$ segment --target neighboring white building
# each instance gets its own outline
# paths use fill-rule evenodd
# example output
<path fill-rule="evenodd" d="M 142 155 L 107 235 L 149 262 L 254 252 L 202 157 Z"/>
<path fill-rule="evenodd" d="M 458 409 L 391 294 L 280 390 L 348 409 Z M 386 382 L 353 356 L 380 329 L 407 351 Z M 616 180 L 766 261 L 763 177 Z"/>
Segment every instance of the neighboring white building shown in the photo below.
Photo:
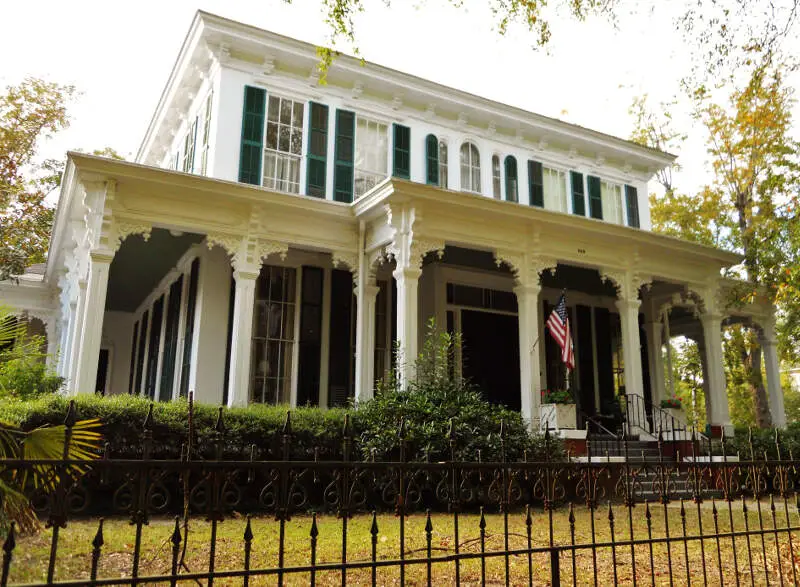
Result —
<path fill-rule="evenodd" d="M 740 256 L 650 232 L 647 181 L 675 157 L 610 136 L 524 111 L 350 57 L 337 57 L 321 86 L 315 46 L 202 12 L 196 14 L 134 163 L 69 153 L 45 274 L 24 276 L 20 284 L 0 284 L 0 300 L 45 323 L 51 350 L 71 392 L 135 393 L 166 401 L 193 390 L 198 401 L 243 405 L 252 402 L 332 405 L 373 396 L 374 383 L 390 368 L 395 340 L 403 357 L 416 357 L 428 321 L 463 333 L 465 344 L 457 369 L 481 385 L 491 400 L 503 402 L 536 421 L 541 390 L 560 385 L 559 357 L 543 322 L 563 289 L 567 290 L 577 365 L 570 382 L 584 413 L 600 411 L 621 386 L 649 402 L 666 397 L 660 351 L 665 335 L 686 335 L 699 340 L 705 353 L 710 423 L 729 425 L 720 331 L 724 321 L 753 320 L 763 328 L 771 407 L 776 424 L 784 423 L 771 309 L 766 303 L 730 310 L 720 303 L 730 283 L 719 278 L 722 269 L 738 263 Z M 410 362 L 400 361 L 401 376 L 412 377 Z"/>

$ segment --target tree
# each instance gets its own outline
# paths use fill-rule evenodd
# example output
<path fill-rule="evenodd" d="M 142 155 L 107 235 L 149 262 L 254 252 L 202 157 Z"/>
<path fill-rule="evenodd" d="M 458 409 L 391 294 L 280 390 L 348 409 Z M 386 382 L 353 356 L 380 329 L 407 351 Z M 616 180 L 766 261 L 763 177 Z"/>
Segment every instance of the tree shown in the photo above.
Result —
<path fill-rule="evenodd" d="M 69 125 L 66 106 L 75 94 L 74 86 L 62 85 L 33 78 L 27 78 L 17 86 L 9 86 L 4 95 L 0 95 L 0 280 L 22 274 L 28 265 L 45 261 L 54 210 L 45 204 L 45 198 L 60 182 L 62 164 L 55 160 L 37 161 L 36 157 L 40 143 Z"/>
<path fill-rule="evenodd" d="M 521 27 L 533 34 L 533 47 L 545 48 L 552 42 L 553 32 L 551 22 L 564 16 L 579 21 L 600 18 L 616 24 L 624 16 L 650 20 L 640 26 L 670 26 L 677 32 L 692 55 L 692 68 L 683 79 L 683 87 L 690 93 L 703 86 L 710 80 L 717 81 L 730 78 L 751 61 L 753 54 L 779 51 L 786 39 L 792 39 L 796 34 L 799 0 L 688 0 L 658 3 L 644 2 L 640 0 L 483 0 L 493 14 L 493 25 L 501 36 L 513 27 Z M 393 0 L 322 0 L 322 11 L 330 32 L 331 45 L 342 39 L 349 42 L 358 55 L 355 17 L 379 3 L 390 7 Z M 334 58 L 334 52 L 328 48 L 319 48 L 323 75 Z M 475 5 L 461 0 L 437 0 L 440 5 L 449 5 L 455 10 L 465 10 Z M 438 3 L 434 0 L 427 0 L 420 5 Z"/>
<path fill-rule="evenodd" d="M 800 230 L 797 226 L 798 146 L 791 136 L 793 94 L 784 82 L 785 62 L 766 52 L 752 63 L 749 77 L 743 85 L 732 90 L 727 103 L 718 103 L 703 89 L 695 93 L 696 104 L 695 115 L 707 132 L 713 181 L 695 195 L 678 194 L 673 185 L 659 178 L 666 192 L 662 198 L 650 197 L 654 230 L 743 253 L 744 263 L 733 272 L 750 284 L 731 302 L 745 302 L 765 293 L 771 302 L 779 305 L 782 339 L 798 338 L 800 307 L 798 288 Z M 756 329 L 752 327 L 726 336 L 726 352 L 729 380 L 735 390 L 745 384 L 755 405 L 755 423 L 763 427 L 771 424 L 768 401 L 763 379 L 761 350 Z M 645 143 L 666 135 L 650 118 L 638 116 L 637 123 L 646 125 L 635 133 L 634 138 Z"/>

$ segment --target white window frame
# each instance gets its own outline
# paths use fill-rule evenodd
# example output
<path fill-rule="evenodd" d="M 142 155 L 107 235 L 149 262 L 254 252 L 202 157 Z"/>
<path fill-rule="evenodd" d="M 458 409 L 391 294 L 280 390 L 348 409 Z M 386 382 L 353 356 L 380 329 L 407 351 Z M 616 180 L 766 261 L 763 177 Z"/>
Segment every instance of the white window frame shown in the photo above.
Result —
<path fill-rule="evenodd" d="M 268 93 L 266 97 L 263 138 L 260 185 L 271 190 L 285 193 L 298 194 L 302 193 L 303 187 L 303 171 L 302 166 L 306 153 L 308 100 L 298 98 L 283 94 L 273 93 Z M 277 172 L 281 158 L 295 160 L 297 167 L 297 176 L 296 189 L 283 189 L 274 173 L 271 179 L 272 185 L 267 185 L 266 164 L 267 155 L 276 157 L 275 171 Z M 281 104 L 284 100 L 292 102 L 292 120 L 289 125 L 290 133 L 289 152 L 280 150 L 280 128 L 287 125 L 280 121 Z M 303 111 L 300 123 L 300 154 L 291 153 L 291 138 L 292 132 L 296 127 L 294 117 L 294 107 L 296 103 L 302 104 Z M 268 131 L 270 123 L 278 125 L 278 134 L 276 138 L 276 149 L 268 147 Z M 270 121 L 269 116 L 270 101 L 274 98 L 279 100 L 278 113 L 278 122 Z M 293 187 L 295 182 L 288 180 L 279 180 Z"/>
<path fill-rule="evenodd" d="M 391 123 L 375 117 L 367 116 L 355 112 L 354 123 L 353 181 L 353 201 L 357 200 L 379 183 L 391 175 L 391 163 L 392 149 L 390 132 Z M 364 165 L 359 166 L 359 145 L 364 139 L 359 131 L 359 123 L 365 123 L 369 129 L 373 124 L 377 131 L 383 126 L 385 133 L 386 155 L 384 162 L 385 170 L 371 169 Z M 359 188 L 359 177 L 365 179 L 363 188 Z M 376 161 L 381 160 L 377 157 Z"/>
<path fill-rule="evenodd" d="M 199 173 L 203 175 L 208 175 L 208 159 L 210 143 L 210 130 L 212 119 L 213 97 L 213 89 L 208 92 L 204 101 L 203 120 L 203 132 L 202 136 L 200 166 Z"/>
<path fill-rule="evenodd" d="M 623 185 L 617 182 L 600 178 L 601 184 L 601 196 L 603 211 L 603 221 L 620 225 L 625 225 L 626 217 L 624 206 L 624 189 Z M 610 193 L 613 194 L 613 190 L 616 190 L 616 196 L 617 217 L 612 219 L 606 216 L 607 204 L 607 199 L 605 196 Z"/>
<path fill-rule="evenodd" d="M 468 149 L 468 159 L 466 162 L 466 167 L 468 170 L 467 176 L 469 179 L 469 185 L 465 185 L 461 180 L 461 191 L 478 194 L 482 194 L 482 179 L 480 156 L 481 158 L 480 150 L 476 143 L 469 139 L 464 139 L 459 148 L 459 179 L 463 179 L 463 172 L 465 167 L 465 163 L 462 158 L 462 151 L 466 145 Z M 477 170 L 478 175 L 477 182 L 473 182 L 473 173 Z M 473 148 L 477 156 L 477 165 L 472 156 Z M 473 185 L 475 183 L 478 185 Z"/>
<path fill-rule="evenodd" d="M 198 117 L 195 116 L 192 123 L 190 124 L 184 137 L 183 146 L 184 147 L 183 154 L 181 158 L 181 168 L 180 170 L 186 173 L 192 173 L 194 170 L 194 166 L 196 146 L 196 134 L 198 121 Z"/>
<path fill-rule="evenodd" d="M 447 139 L 437 138 L 437 150 L 438 166 L 439 188 L 448 189 L 449 179 L 449 161 L 448 163 L 449 147 Z"/>
<path fill-rule="evenodd" d="M 494 199 L 503 200 L 503 178 L 503 168 L 504 162 L 499 153 L 493 153 L 491 159 L 490 166 L 491 164 L 492 190 L 492 195 Z M 497 164 L 495 169 L 495 163 Z"/>
<path fill-rule="evenodd" d="M 572 213 L 571 204 L 571 189 L 569 173 L 569 169 L 561 166 L 542 163 L 543 181 L 544 209 L 557 212 Z M 561 174 L 562 178 L 562 182 L 564 189 L 564 193 L 563 210 L 556 210 L 547 206 L 548 201 L 548 197 L 546 189 L 547 185 L 544 180 L 545 171 L 549 171 Z"/>

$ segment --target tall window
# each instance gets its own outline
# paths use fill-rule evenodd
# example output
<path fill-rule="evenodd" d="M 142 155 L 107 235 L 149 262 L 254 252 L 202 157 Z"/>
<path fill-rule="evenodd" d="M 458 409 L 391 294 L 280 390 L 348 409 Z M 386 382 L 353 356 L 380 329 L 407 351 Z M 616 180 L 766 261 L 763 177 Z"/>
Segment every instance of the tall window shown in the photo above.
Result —
<path fill-rule="evenodd" d="M 438 144 L 438 166 L 439 186 L 443 188 L 448 188 L 448 147 L 446 141 L 440 140 Z"/>
<path fill-rule="evenodd" d="M 468 191 L 477 193 L 481 193 L 481 185 L 480 158 L 478 149 L 472 142 L 466 142 L 461 145 L 460 154 L 461 180 L 461 190 Z"/>
<path fill-rule="evenodd" d="M 203 130 L 201 146 L 201 153 L 200 172 L 203 176 L 207 174 L 209 148 L 210 142 L 210 135 L 211 117 L 213 98 L 213 91 L 208 94 L 206 99 L 203 114 Z"/>
<path fill-rule="evenodd" d="M 624 224 L 622 200 L 622 190 L 621 185 L 608 182 L 602 181 L 601 186 L 603 218 L 607 221 L 618 224 Z"/>
<path fill-rule="evenodd" d="M 429 185 L 436 185 L 443 188 L 448 188 L 448 149 L 446 141 L 437 139 L 436 135 L 430 134 L 426 137 L 426 180 Z"/>
<path fill-rule="evenodd" d="M 295 337 L 295 309 L 296 273 L 295 269 L 264 265 L 258 279 L 256 291 L 256 300 L 252 350 L 253 356 L 250 393 L 250 401 L 275 404 L 289 402 L 291 391 L 292 355 Z"/>
<path fill-rule="evenodd" d="M 300 167 L 302 147 L 304 108 L 303 103 L 271 95 L 269 97 L 263 172 L 263 185 L 268 188 L 291 193 L 299 193 L 300 181 Z"/>
<path fill-rule="evenodd" d="M 188 173 L 193 173 L 195 152 L 197 125 L 197 119 L 196 117 L 190 126 L 184 139 L 184 146 L 181 170 Z"/>
<path fill-rule="evenodd" d="M 505 173 L 505 178 L 506 200 L 514 202 L 518 202 L 518 183 L 517 179 L 518 175 L 517 170 L 517 162 L 515 157 L 509 155 L 504 159 Z"/>
<path fill-rule="evenodd" d="M 389 175 L 388 164 L 388 125 L 380 122 L 358 117 L 356 127 L 354 195 L 356 199 L 362 196 Z"/>
<path fill-rule="evenodd" d="M 546 209 L 563 212 L 567 213 L 567 191 L 566 176 L 565 172 L 545 167 L 542 170 L 543 181 L 544 203 Z"/>
<path fill-rule="evenodd" d="M 499 156 L 493 154 L 492 161 L 492 177 L 493 197 L 496 199 L 502 199 L 501 188 L 501 174 L 500 161 Z"/>

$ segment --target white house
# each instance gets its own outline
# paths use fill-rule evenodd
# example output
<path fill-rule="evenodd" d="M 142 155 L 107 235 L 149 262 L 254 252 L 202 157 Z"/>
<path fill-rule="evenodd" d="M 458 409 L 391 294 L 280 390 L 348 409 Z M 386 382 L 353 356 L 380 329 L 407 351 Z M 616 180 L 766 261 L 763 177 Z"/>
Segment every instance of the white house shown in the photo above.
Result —
<path fill-rule="evenodd" d="M 666 396 L 661 351 L 666 336 L 688 335 L 704 350 L 709 421 L 716 427 L 729 424 L 722 356 L 721 326 L 729 321 L 754 321 L 763 331 L 771 411 L 777 425 L 785 422 L 778 372 L 772 308 L 764 302 L 728 309 L 723 302 L 731 285 L 720 271 L 741 261 L 735 254 L 651 233 L 647 181 L 675 157 L 618 138 L 527 112 L 347 56 L 337 57 L 321 86 L 315 46 L 199 11 L 195 17 L 133 163 L 69 153 L 46 268 L 15 283 L 0 284 L 0 300 L 45 325 L 54 362 L 69 391 L 142 394 L 163 401 L 193 392 L 199 401 L 241 405 L 253 402 L 332 405 L 372 397 L 375 383 L 391 367 L 395 341 L 403 358 L 416 357 L 428 321 L 463 334 L 464 346 L 457 369 L 482 386 L 488 397 L 537 420 L 541 390 L 564 386 L 558 350 L 543 324 L 562 291 L 566 289 L 577 364 L 570 381 L 583 414 L 600 413 L 621 389 L 654 404 Z M 413 377 L 412 361 L 399 361 L 402 377 Z"/>

